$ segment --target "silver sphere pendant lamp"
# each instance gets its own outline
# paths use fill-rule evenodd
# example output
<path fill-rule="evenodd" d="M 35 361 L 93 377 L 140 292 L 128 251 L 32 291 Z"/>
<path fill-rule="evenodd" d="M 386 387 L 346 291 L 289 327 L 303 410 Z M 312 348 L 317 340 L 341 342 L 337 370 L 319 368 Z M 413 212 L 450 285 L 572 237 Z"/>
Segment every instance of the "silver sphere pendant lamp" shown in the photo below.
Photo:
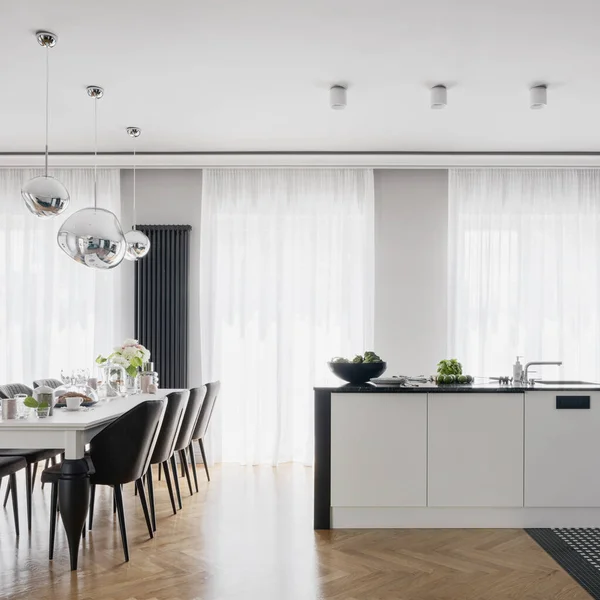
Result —
<path fill-rule="evenodd" d="M 141 135 L 141 129 L 137 127 L 128 127 L 126 130 L 129 136 L 134 139 L 133 164 L 133 202 L 132 213 L 133 221 L 132 230 L 125 234 L 125 238 L 127 242 L 127 248 L 125 258 L 130 261 L 136 261 L 146 256 L 150 249 L 150 240 L 144 233 L 136 229 L 136 158 L 135 139 Z"/>
<path fill-rule="evenodd" d="M 43 176 L 35 177 L 24 184 L 21 191 L 22 197 L 30 212 L 40 218 L 52 218 L 62 213 L 69 207 L 70 199 L 68 191 L 60 181 L 48 175 L 48 146 L 49 114 L 49 51 L 56 45 L 58 38 L 54 33 L 41 31 L 36 33 L 36 37 L 40 45 L 46 48 L 46 75 L 45 152 L 45 172 Z"/>
<path fill-rule="evenodd" d="M 97 207 L 97 102 L 105 94 L 102 88 L 95 86 L 88 86 L 87 91 L 88 95 L 94 99 L 95 147 L 94 178 L 94 207 L 82 209 L 76 212 L 65 220 L 58 233 L 57 241 L 62 250 L 75 261 L 88 267 L 103 270 L 114 268 L 122 262 L 127 248 L 127 244 L 120 224 L 115 214 L 108 210 Z"/>

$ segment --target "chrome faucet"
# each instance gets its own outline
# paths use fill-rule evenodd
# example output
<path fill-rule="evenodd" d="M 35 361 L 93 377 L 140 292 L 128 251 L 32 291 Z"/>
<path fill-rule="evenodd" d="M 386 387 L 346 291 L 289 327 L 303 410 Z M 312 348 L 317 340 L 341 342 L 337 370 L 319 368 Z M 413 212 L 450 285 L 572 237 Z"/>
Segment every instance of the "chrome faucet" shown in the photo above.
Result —
<path fill-rule="evenodd" d="M 563 364 L 562 361 L 533 361 L 535 362 L 530 362 L 525 365 L 523 373 L 523 381 L 525 384 L 529 383 L 528 376 L 528 371 L 530 366 L 535 365 L 553 365 L 560 366 Z M 530 382 L 533 383 L 533 380 Z"/>

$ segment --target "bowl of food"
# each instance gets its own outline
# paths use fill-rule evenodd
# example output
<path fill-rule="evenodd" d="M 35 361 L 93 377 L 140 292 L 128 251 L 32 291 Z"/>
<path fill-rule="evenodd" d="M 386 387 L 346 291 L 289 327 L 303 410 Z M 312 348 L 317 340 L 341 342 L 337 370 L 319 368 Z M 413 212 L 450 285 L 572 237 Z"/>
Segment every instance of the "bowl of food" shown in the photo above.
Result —
<path fill-rule="evenodd" d="M 364 383 L 380 376 L 385 372 L 387 365 L 380 357 L 373 352 L 368 351 L 361 355 L 357 355 L 351 360 L 341 357 L 334 357 L 328 364 L 331 371 L 339 378 L 349 383 L 356 384 Z"/>

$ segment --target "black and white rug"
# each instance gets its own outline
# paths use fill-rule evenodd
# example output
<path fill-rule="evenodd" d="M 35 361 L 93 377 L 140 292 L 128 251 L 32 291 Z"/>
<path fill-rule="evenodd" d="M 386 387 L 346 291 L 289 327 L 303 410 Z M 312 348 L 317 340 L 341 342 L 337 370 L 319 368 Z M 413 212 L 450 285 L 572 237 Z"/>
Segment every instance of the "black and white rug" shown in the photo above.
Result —
<path fill-rule="evenodd" d="M 566 529 L 556 528 L 554 529 L 526 529 L 527 533 L 596 600 L 600 600 L 600 528 L 570 528 Z"/>

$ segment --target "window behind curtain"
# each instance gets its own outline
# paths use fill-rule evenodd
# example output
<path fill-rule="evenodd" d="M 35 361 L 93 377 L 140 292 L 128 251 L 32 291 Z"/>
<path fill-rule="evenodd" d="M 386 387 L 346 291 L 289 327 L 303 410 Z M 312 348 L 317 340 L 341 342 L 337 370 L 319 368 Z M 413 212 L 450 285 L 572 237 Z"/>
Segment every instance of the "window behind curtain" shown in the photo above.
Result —
<path fill-rule="evenodd" d="M 203 376 L 205 380 L 220 378 L 223 384 L 209 446 L 212 459 L 245 463 L 276 463 L 295 460 L 311 464 L 313 452 L 313 386 L 328 379 L 327 361 L 337 355 L 352 355 L 372 347 L 373 241 L 373 178 L 371 170 L 211 169 L 204 171 L 201 244 L 201 316 Z"/>
<path fill-rule="evenodd" d="M 600 305 L 600 171 L 585 169 L 554 170 L 538 169 L 500 169 L 460 170 L 450 170 L 449 185 L 449 353 L 461 359 L 469 373 L 488 376 L 512 375 L 512 365 L 517 354 L 524 355 L 525 360 L 564 360 L 560 376 L 600 381 L 600 320 L 598 316 Z M 542 376 L 558 375 L 555 367 L 547 367 Z"/>
<path fill-rule="evenodd" d="M 42 220 L 28 212 L 19 192 L 24 182 L 43 173 L 38 169 L 0 169 L 0 280 L 3 284 L 0 299 L 0 383 L 20 382 L 31 386 L 34 379 L 59 377 L 61 369 L 93 368 L 95 355 L 108 352 L 123 336 L 122 306 L 127 300 L 122 298 L 120 284 L 123 266 L 105 273 L 99 273 L 74 262 L 58 246 L 56 240 L 57 231 L 66 218 L 79 209 L 93 205 L 94 169 L 60 169 L 51 171 L 69 190 L 71 202 L 67 212 L 52 219 Z M 98 206 L 120 214 L 120 178 L 118 169 L 98 169 Z"/>

